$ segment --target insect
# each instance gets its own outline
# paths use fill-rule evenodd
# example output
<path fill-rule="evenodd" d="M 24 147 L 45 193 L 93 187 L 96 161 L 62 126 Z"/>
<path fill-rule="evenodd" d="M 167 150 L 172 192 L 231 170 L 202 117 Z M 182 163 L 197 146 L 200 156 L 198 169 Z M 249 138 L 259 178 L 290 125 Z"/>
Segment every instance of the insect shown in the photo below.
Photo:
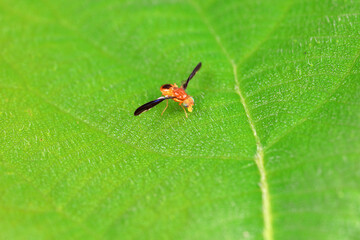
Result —
<path fill-rule="evenodd" d="M 199 70 L 201 67 L 201 61 L 194 69 L 185 82 L 179 87 L 175 84 L 177 83 L 171 84 L 165 84 L 160 87 L 160 91 L 161 91 L 163 96 L 159 97 L 159 98 L 145 104 L 136 109 L 134 113 L 135 116 L 139 115 L 144 112 L 154 107 L 163 101 L 166 100 L 167 102 L 166 106 L 161 115 L 164 113 L 168 106 L 168 101 L 169 99 L 173 99 L 174 101 L 179 102 L 179 105 L 184 109 L 186 117 L 188 117 L 187 113 L 185 109 L 186 107 L 189 112 L 192 112 L 194 103 L 194 99 L 189 95 L 185 92 L 189 82 L 195 75 Z"/>

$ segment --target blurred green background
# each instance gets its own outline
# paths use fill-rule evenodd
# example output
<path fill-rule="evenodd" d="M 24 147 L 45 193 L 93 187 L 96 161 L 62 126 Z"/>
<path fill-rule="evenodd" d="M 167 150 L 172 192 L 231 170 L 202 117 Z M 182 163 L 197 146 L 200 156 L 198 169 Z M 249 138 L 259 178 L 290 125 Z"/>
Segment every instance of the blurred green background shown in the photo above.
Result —
<path fill-rule="evenodd" d="M 314 239 L 358 239 L 360 232 L 360 64 L 360 1 L 297 0 L 287 1 L 253 0 L 231 1 L 102 1 L 0 0 L 0 239 Z M 138 106 L 160 96 L 159 86 L 166 83 L 182 83 L 200 60 L 204 66 L 190 83 L 187 92 L 195 98 L 195 108 L 186 120 L 183 110 L 171 100 L 168 110 L 161 116 L 165 103 L 137 117 L 132 114 Z"/>

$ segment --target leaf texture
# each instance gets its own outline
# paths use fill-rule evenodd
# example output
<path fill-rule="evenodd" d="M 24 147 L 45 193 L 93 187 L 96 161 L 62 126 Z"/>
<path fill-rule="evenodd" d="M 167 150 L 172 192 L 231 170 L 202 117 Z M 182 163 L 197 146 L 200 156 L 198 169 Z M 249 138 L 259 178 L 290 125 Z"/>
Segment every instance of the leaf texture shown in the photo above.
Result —
<path fill-rule="evenodd" d="M 319 239 L 356 239 L 360 233 L 360 138 L 360 90 L 359 71 L 360 40 L 359 1 L 299 1 L 250 1 L 161 1 L 51 1 L 1 0 L 0 5 L 0 159 L 0 239 Z M 168 83 L 181 84 L 200 60 L 204 66 L 190 82 L 186 91 L 195 98 L 195 108 L 187 120 L 180 106 L 171 101 L 166 112 L 161 117 L 162 104 L 138 117 L 132 115 L 137 107 L 160 96 L 159 86 Z"/>

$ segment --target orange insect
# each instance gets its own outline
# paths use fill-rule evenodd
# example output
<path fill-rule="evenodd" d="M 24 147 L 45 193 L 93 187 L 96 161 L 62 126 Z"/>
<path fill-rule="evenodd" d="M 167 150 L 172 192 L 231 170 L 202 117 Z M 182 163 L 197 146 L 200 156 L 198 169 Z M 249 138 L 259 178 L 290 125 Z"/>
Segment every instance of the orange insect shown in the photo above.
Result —
<path fill-rule="evenodd" d="M 152 108 L 158 104 L 165 100 L 167 100 L 167 104 L 161 115 L 164 113 L 168 106 L 168 99 L 172 99 L 177 102 L 179 102 L 179 105 L 184 109 L 186 117 L 188 117 L 187 113 L 184 107 L 186 107 L 190 113 L 191 111 L 192 113 L 192 108 L 194 104 L 194 99 L 189 95 L 185 92 L 186 89 L 189 82 L 195 75 L 201 67 L 201 61 L 194 69 L 186 81 L 182 84 L 180 88 L 174 83 L 175 84 L 165 84 L 161 86 L 160 91 L 161 91 L 163 96 L 157 99 L 147 103 L 141 106 L 135 110 L 134 115 L 136 116 Z"/>

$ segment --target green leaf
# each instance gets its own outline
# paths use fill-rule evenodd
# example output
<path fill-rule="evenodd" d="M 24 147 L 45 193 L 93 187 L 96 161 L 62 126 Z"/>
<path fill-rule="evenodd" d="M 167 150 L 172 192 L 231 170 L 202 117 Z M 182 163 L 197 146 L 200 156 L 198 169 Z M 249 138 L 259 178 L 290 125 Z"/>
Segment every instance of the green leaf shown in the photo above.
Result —
<path fill-rule="evenodd" d="M 359 2 L 342 0 L 294 1 L 140 1 L 51 1 L 1 0 L 0 8 L 0 239 L 316 239 L 357 239 L 360 233 L 360 80 L 360 41 Z M 194 111 L 186 118 L 182 109 L 173 100 L 162 117 L 164 103 L 137 117 L 132 114 L 137 107 L 160 96 L 159 86 L 166 83 L 181 83 L 201 60 L 203 67 L 190 83 L 187 90 L 195 99 Z"/>

